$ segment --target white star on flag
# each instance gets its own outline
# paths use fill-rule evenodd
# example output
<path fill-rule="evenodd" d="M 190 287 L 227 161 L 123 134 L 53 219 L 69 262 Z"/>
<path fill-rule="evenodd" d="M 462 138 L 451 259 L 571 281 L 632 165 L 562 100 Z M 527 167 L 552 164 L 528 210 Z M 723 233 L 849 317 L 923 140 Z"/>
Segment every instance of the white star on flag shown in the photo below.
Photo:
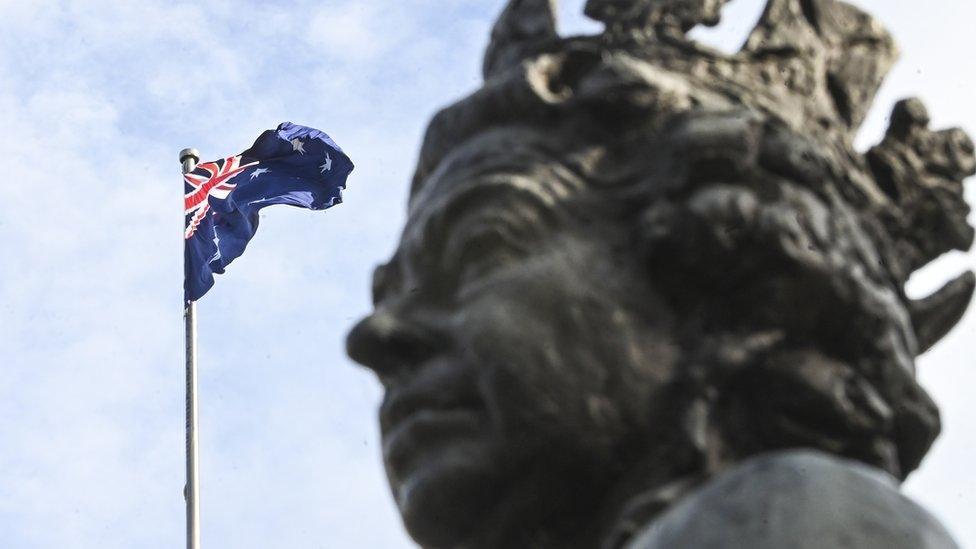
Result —
<path fill-rule="evenodd" d="M 321 170 L 321 173 L 325 173 L 327 171 L 331 171 L 332 161 L 331 157 L 327 154 L 326 155 L 326 162 L 322 165 L 320 166 Z"/>
<path fill-rule="evenodd" d="M 305 153 L 304 148 L 304 144 L 299 138 L 295 138 L 291 140 L 291 142 L 294 151 L 297 151 L 303 154 Z"/>
<path fill-rule="evenodd" d="M 269 173 L 270 170 L 265 168 L 257 168 L 250 176 L 250 180 L 252 180 L 256 178 L 265 173 Z"/>

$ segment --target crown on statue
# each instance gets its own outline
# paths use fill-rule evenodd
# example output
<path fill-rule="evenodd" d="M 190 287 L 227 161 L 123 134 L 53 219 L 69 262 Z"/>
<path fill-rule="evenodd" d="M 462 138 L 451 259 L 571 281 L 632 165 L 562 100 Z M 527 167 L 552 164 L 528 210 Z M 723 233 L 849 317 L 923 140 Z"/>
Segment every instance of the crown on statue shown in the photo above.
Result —
<path fill-rule="evenodd" d="M 914 98 L 896 104 L 885 139 L 865 154 L 854 151 L 853 142 L 881 83 L 897 57 L 897 47 L 876 19 L 839 0 L 771 0 L 740 52 L 729 56 L 696 43 L 685 34 L 697 25 L 716 25 L 726 0 L 589 0 L 584 13 L 606 25 L 603 34 L 562 38 L 557 31 L 554 0 L 511 0 L 495 25 L 484 62 L 485 85 L 469 97 L 437 114 L 428 130 L 414 182 L 415 194 L 449 152 L 475 134 L 500 126 L 553 125 L 579 115 L 586 121 L 576 125 L 582 139 L 602 140 L 597 126 L 631 124 L 605 133 L 606 140 L 639 128 L 649 134 L 666 130 L 669 119 L 695 113 L 747 112 L 782 126 L 798 137 L 782 150 L 778 162 L 791 164 L 793 173 L 810 180 L 824 173 L 824 181 L 802 181 L 809 186 L 831 185 L 868 225 L 875 226 L 875 244 L 894 285 L 901 289 L 912 273 L 951 249 L 968 250 L 974 237 L 963 192 L 963 180 L 976 172 L 973 143 L 962 130 L 931 131 L 925 108 Z M 923 351 L 959 321 L 972 295 L 976 281 L 968 272 L 929 298 L 918 301 L 906 300 Z M 814 164 L 828 168 L 800 173 Z M 799 140 L 811 145 L 798 151 Z"/>

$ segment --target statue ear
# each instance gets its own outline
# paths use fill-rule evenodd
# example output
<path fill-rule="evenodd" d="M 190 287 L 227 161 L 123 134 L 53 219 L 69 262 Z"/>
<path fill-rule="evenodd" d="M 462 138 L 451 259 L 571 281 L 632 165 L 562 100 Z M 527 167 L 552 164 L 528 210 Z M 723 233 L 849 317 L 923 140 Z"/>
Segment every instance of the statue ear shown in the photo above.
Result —
<path fill-rule="evenodd" d="M 976 284 L 976 276 L 971 272 L 966 272 L 948 283 L 935 293 L 923 299 L 911 301 L 909 305 L 909 311 L 917 340 L 920 354 L 928 350 L 946 335 L 962 318 L 972 298 Z"/>
<path fill-rule="evenodd" d="M 520 64 L 524 59 L 537 52 L 537 48 L 542 44 L 558 39 L 556 24 L 556 0 L 510 0 L 493 29 L 491 35 L 491 41 L 486 51 L 483 68 L 484 79 L 488 80 L 492 77 Z"/>

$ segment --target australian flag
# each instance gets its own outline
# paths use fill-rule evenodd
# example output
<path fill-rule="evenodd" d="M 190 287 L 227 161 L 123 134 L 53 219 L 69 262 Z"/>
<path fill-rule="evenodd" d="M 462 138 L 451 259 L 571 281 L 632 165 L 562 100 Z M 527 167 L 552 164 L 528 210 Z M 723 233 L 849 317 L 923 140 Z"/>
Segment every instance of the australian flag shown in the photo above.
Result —
<path fill-rule="evenodd" d="M 316 210 L 323 210 L 342 202 L 341 193 L 354 166 L 350 159 L 334 141 L 322 131 L 285 122 L 275 130 L 265 131 L 249 149 L 238 155 L 200 164 L 191 172 L 185 174 L 185 301 L 199 300 L 214 284 L 214 273 L 223 273 L 227 265 L 243 254 L 246 246 L 257 230 L 260 210 L 268 205 L 285 204 Z"/>

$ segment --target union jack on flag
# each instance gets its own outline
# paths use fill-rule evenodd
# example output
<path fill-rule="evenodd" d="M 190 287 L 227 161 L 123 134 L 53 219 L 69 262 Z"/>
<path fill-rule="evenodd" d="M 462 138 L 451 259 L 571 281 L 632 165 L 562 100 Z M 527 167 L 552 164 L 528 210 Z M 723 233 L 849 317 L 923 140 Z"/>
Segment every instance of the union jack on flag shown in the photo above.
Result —
<path fill-rule="evenodd" d="M 341 193 L 354 166 L 350 159 L 328 135 L 318 130 L 285 122 L 275 130 L 265 131 L 249 149 L 238 155 L 200 164 L 184 176 L 185 240 L 185 301 L 197 301 L 214 285 L 214 274 L 223 273 L 227 265 L 242 254 L 258 228 L 259 210 L 268 205 L 284 204 L 316 210 L 323 210 L 342 202 Z"/>
<path fill-rule="evenodd" d="M 192 217 L 187 224 L 185 235 L 186 240 L 191 238 L 210 209 L 209 198 L 213 197 L 220 200 L 226 200 L 237 184 L 230 179 L 250 167 L 258 164 L 257 161 L 241 165 L 241 156 L 235 156 L 218 161 L 201 164 L 196 167 L 196 172 L 205 171 L 206 175 L 192 172 L 184 175 L 185 183 L 194 190 L 185 195 L 185 214 Z"/>

